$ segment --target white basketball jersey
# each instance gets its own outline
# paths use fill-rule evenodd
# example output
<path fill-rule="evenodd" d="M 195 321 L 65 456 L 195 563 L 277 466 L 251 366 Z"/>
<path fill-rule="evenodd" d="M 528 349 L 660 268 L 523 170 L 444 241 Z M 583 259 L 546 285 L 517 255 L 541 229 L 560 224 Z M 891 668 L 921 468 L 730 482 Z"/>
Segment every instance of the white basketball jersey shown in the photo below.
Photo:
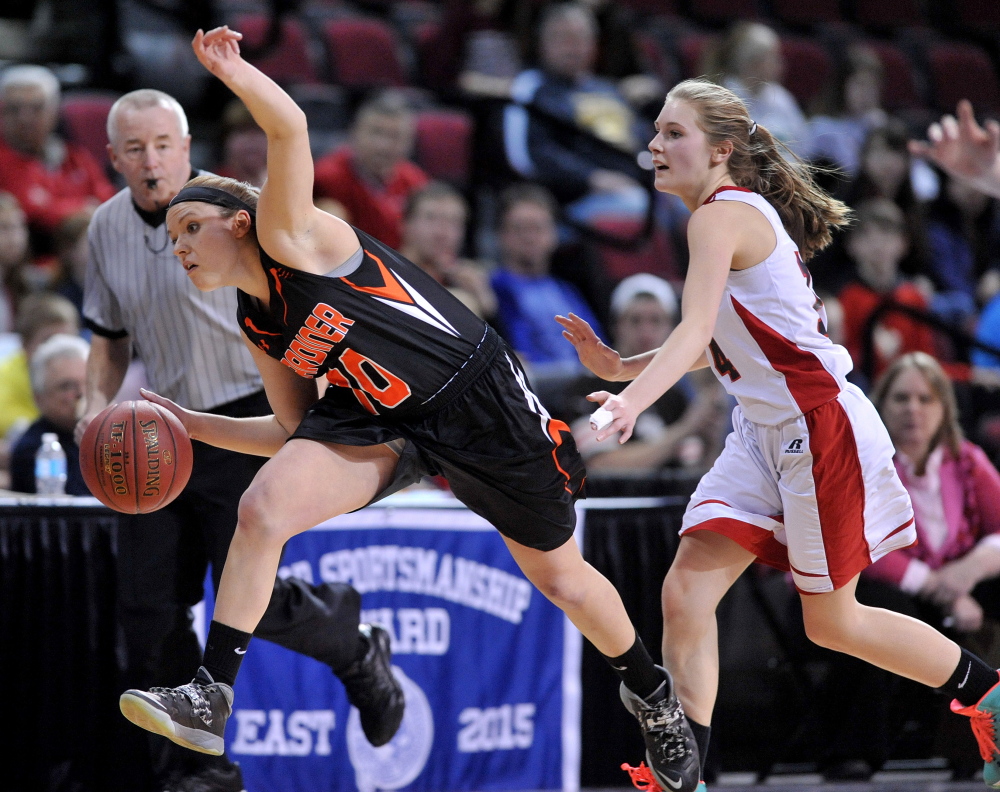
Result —
<path fill-rule="evenodd" d="M 826 334 L 826 312 L 813 290 L 811 275 L 802 263 L 798 248 L 785 230 L 777 212 L 763 196 L 741 187 L 723 187 L 707 200 L 739 201 L 755 207 L 767 218 L 775 232 L 777 244 L 767 259 L 743 271 L 730 271 L 708 353 L 712 368 L 728 393 L 735 397 L 750 421 L 765 425 L 776 425 L 807 412 L 839 396 L 853 363 L 846 349 L 830 341 Z"/>

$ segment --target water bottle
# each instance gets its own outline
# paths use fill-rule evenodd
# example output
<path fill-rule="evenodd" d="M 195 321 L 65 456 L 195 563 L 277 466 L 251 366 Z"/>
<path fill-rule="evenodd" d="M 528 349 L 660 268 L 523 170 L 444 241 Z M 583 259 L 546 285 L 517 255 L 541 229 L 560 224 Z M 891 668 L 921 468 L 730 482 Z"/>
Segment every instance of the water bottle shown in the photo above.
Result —
<path fill-rule="evenodd" d="M 52 496 L 65 494 L 65 487 L 67 479 L 67 464 L 66 455 L 59 441 L 57 433 L 43 433 L 42 438 L 42 443 L 35 455 L 35 471 L 36 493 L 40 495 Z"/>

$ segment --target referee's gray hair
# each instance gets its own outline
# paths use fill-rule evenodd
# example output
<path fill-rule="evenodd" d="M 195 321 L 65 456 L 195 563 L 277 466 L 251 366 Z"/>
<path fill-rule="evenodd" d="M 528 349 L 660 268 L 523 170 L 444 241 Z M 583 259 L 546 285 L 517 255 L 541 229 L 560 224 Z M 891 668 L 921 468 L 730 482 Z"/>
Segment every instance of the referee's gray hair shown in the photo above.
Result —
<path fill-rule="evenodd" d="M 189 126 L 185 112 L 180 104 L 175 98 L 164 92 L 153 89 L 138 89 L 122 96 L 113 105 L 109 112 L 106 128 L 109 142 L 112 146 L 116 145 L 118 115 L 125 110 L 141 110 L 153 107 L 163 107 L 173 112 L 177 118 L 182 139 L 189 134 Z"/>
<path fill-rule="evenodd" d="M 33 354 L 30 362 L 29 375 L 32 389 L 34 393 L 39 394 L 44 392 L 46 385 L 46 375 L 48 364 L 53 360 L 61 358 L 77 358 L 85 361 L 89 355 L 90 345 L 82 337 L 61 333 L 52 336 L 40 345 Z"/>
<path fill-rule="evenodd" d="M 51 105 L 58 104 L 61 90 L 59 80 L 52 71 L 43 66 L 26 64 L 13 66 L 6 69 L 0 75 L 0 95 L 4 94 L 9 87 L 33 86 L 41 89 L 45 96 L 47 104 Z"/>

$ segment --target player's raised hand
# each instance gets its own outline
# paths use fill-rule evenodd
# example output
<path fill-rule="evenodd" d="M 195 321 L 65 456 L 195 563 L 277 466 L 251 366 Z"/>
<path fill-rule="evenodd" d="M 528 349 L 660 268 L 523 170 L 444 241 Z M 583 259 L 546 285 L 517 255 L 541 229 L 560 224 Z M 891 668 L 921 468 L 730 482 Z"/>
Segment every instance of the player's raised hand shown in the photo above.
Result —
<path fill-rule="evenodd" d="M 961 100 L 957 107 L 957 118 L 947 114 L 938 122 L 932 123 L 928 129 L 928 141 L 910 141 L 911 154 L 928 158 L 954 176 L 976 180 L 987 176 L 995 170 L 1000 152 L 1000 124 L 993 120 L 987 121 L 985 127 L 979 125 L 976 121 L 971 103 L 967 100 Z"/>
<path fill-rule="evenodd" d="M 623 445 L 631 436 L 637 415 L 634 409 L 622 395 L 614 395 L 604 390 L 589 394 L 586 398 L 590 401 L 598 403 L 612 416 L 611 422 L 606 424 L 598 432 L 596 440 L 602 441 L 620 431 L 619 443 Z"/>
<path fill-rule="evenodd" d="M 570 312 L 568 318 L 558 315 L 554 318 L 563 328 L 563 336 L 573 344 L 582 364 L 601 379 L 614 381 L 622 371 L 623 367 L 620 354 L 602 342 L 587 321 Z"/>
<path fill-rule="evenodd" d="M 199 62 L 212 74 L 225 82 L 234 75 L 239 66 L 243 62 L 240 52 L 238 42 L 243 38 L 241 33 L 231 30 L 226 25 L 214 29 L 206 33 L 199 29 L 192 42 L 192 47 Z"/>

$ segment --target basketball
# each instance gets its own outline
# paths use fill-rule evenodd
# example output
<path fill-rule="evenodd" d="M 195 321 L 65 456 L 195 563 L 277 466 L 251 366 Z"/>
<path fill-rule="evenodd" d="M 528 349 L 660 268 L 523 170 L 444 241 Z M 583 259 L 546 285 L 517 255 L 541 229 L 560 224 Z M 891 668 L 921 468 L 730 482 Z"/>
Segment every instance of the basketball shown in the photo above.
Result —
<path fill-rule="evenodd" d="M 146 400 L 136 400 L 110 405 L 96 416 L 85 431 L 80 446 L 80 462 L 82 475 L 92 494 L 105 505 L 120 512 L 132 514 L 153 512 L 173 501 L 188 483 L 193 463 L 193 453 L 190 439 L 180 420 L 166 409 Z"/>

